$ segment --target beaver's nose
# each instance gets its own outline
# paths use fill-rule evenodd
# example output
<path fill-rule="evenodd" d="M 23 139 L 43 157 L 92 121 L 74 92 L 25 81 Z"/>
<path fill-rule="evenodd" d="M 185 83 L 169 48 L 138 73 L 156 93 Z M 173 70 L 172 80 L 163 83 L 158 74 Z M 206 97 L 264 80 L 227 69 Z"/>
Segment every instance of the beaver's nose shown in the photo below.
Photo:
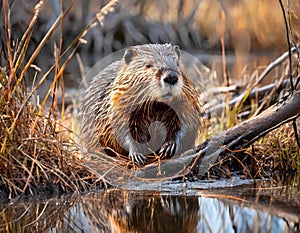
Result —
<path fill-rule="evenodd" d="M 172 71 L 171 72 L 167 74 L 165 78 L 163 79 L 164 81 L 165 82 L 171 85 L 175 85 L 178 81 L 178 76 L 176 72 Z"/>

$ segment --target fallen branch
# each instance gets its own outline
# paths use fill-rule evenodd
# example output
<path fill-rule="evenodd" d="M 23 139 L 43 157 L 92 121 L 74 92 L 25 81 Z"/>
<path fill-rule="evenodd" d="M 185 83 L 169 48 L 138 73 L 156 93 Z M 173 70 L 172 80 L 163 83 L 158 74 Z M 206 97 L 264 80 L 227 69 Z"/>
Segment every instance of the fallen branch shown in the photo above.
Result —
<path fill-rule="evenodd" d="M 253 88 L 250 93 L 249 93 L 247 98 L 246 101 L 255 98 L 261 99 L 272 92 L 274 89 L 278 92 L 282 90 L 287 87 L 290 81 L 291 80 L 285 79 L 280 83 L 276 82 L 263 86 L 259 88 Z M 224 111 L 225 107 L 225 103 L 224 102 L 219 104 L 214 107 L 211 107 L 210 111 L 208 111 L 209 115 L 214 114 L 214 116 L 218 116 L 221 117 Z M 243 101 L 244 98 L 248 91 L 244 91 L 244 92 L 235 97 L 231 100 L 229 101 L 229 105 L 231 109 L 238 103 L 242 101 Z"/>
<path fill-rule="evenodd" d="M 225 131 L 219 133 L 198 146 L 198 152 L 200 156 L 197 157 L 197 161 L 195 161 L 195 168 L 198 168 L 198 174 L 203 175 L 207 172 L 211 165 L 216 161 L 218 157 L 228 150 L 236 150 L 247 147 L 260 138 L 285 123 L 295 120 L 300 114 L 300 91 L 296 91 L 289 96 L 284 98 L 280 101 L 267 109 L 259 115 L 249 119 L 240 124 Z"/>

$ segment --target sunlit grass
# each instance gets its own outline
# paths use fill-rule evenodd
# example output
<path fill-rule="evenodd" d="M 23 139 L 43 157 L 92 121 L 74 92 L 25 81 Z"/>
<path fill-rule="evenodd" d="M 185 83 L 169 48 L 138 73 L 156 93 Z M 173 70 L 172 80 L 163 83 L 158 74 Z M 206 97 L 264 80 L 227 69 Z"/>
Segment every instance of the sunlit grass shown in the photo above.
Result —
<path fill-rule="evenodd" d="M 255 153 L 258 158 L 265 160 L 263 164 L 268 170 L 274 171 L 287 172 L 300 171 L 300 148 L 298 148 L 291 123 L 284 125 L 270 133 L 260 140 L 254 144 Z"/>
<path fill-rule="evenodd" d="M 31 35 L 44 2 L 39 1 L 34 10 L 34 14 L 22 38 L 17 43 L 11 39 L 10 11 L 7 1 L 2 4 L 5 33 L 6 32 L 4 54 L 6 54 L 6 65 L 0 68 L 0 90 L 1 94 L 0 101 L 0 191 L 0 198 L 15 198 L 22 194 L 28 195 L 43 194 L 54 194 L 70 192 L 83 192 L 102 183 L 97 173 L 84 164 L 78 155 L 80 153 L 71 137 L 73 131 L 65 125 L 64 100 L 61 110 L 58 106 L 57 98 L 60 90 L 64 94 L 63 75 L 66 67 L 79 45 L 83 42 L 82 38 L 89 29 L 96 25 L 97 17 L 75 38 L 67 49 L 63 51 L 61 45 L 55 46 L 53 52 L 55 62 L 47 72 L 32 65 L 34 61 L 57 28 L 62 25 L 64 18 L 69 12 L 74 4 L 73 0 L 66 10 L 60 14 L 33 52 L 29 54 L 28 48 L 31 40 Z M 35 68 L 35 77 L 41 74 L 41 79 L 33 86 L 32 91 L 28 92 L 24 81 L 28 76 L 29 68 Z M 40 100 L 36 93 L 45 80 L 52 78 L 53 81 L 44 99 Z M 105 7 L 97 15 L 99 19 L 108 12 L 112 10 L 116 1 Z M 51 70 L 54 70 L 54 76 L 51 77 Z"/>

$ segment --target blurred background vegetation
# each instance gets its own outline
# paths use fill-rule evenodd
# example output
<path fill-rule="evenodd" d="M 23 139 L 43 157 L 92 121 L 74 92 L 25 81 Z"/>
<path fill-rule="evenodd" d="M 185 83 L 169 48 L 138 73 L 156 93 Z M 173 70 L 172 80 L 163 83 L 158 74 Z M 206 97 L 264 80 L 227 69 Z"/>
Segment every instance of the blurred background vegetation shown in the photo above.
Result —
<path fill-rule="evenodd" d="M 124 0 L 118 6 L 114 12 L 105 17 L 103 23 L 89 30 L 85 38 L 86 44 L 80 46 L 77 55 L 73 57 L 65 71 L 64 78 L 66 87 L 73 88 L 80 84 L 83 70 L 80 71 L 78 64 L 82 65 L 86 71 L 104 56 L 127 46 L 145 43 L 158 43 L 173 42 L 179 45 L 183 49 L 196 55 L 207 65 L 221 74 L 222 70 L 220 63 L 221 45 L 221 38 L 223 38 L 226 51 L 229 75 L 236 80 L 247 69 L 251 72 L 258 67 L 269 64 L 270 60 L 287 50 L 285 34 L 285 27 L 279 1 L 275 0 L 192 0 L 188 1 L 182 0 L 142 0 L 138 1 Z M 42 70 L 47 70 L 54 62 L 54 42 L 57 46 L 61 38 L 63 48 L 69 45 L 76 36 L 89 24 L 96 14 L 108 1 L 98 0 L 77 0 L 71 11 L 64 20 L 63 24 L 43 49 L 34 63 Z M 71 4 L 72 0 L 46 0 L 39 15 L 28 51 L 29 55 L 34 50 L 61 12 Z M 18 42 L 24 33 L 33 15 L 34 7 L 39 1 L 35 0 L 29 1 L 20 1 L 10 0 L 11 18 L 11 36 L 14 43 Z M 290 1 L 289 13 L 295 41 L 299 38 L 300 26 L 299 14 L 300 6 L 300 1 Z M 0 20 L 1 32 L 1 42 L 0 47 L 1 55 L 0 66 L 4 67 L 7 60 L 5 52 L 5 36 L 2 20 Z M 30 77 L 30 72 L 26 75 Z"/>

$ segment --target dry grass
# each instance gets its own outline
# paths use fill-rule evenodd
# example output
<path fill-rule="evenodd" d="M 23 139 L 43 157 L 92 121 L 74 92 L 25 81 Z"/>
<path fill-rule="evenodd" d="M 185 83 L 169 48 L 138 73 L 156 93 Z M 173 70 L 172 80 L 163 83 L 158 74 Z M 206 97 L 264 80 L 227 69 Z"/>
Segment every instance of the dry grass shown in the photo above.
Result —
<path fill-rule="evenodd" d="M 83 41 L 83 37 L 87 31 L 95 25 L 97 18 L 80 33 L 66 50 L 62 51 L 62 43 L 63 35 L 61 34 L 59 46 L 54 46 L 54 56 L 55 64 L 47 71 L 42 71 L 37 67 L 33 63 L 49 39 L 62 24 L 65 17 L 73 6 L 74 0 L 70 3 L 69 7 L 58 17 L 31 55 L 27 49 L 38 17 L 44 1 L 39 1 L 35 7 L 34 14 L 22 38 L 16 42 L 11 39 L 10 11 L 8 1 L 4 0 L 2 6 L 5 31 L 5 45 L 0 53 L 5 54 L 6 63 L 0 67 L 0 113 L 0 198 L 14 198 L 21 195 L 48 194 L 58 194 L 62 192 L 82 192 L 103 184 L 98 174 L 82 162 L 78 156 L 78 151 L 71 137 L 71 130 L 63 125 L 66 120 L 64 101 L 60 110 L 58 106 L 57 98 L 60 91 L 64 94 L 63 74 L 66 67 L 78 47 Z M 44 99 L 40 101 L 36 92 L 46 79 L 51 79 L 51 71 L 54 71 L 53 81 Z M 30 68 L 35 68 L 34 81 L 40 72 L 42 77 L 33 87 L 29 93 L 25 83 Z M 110 5 L 98 13 L 103 16 L 114 8 L 117 1 L 113 1 Z"/>
<path fill-rule="evenodd" d="M 263 170 L 271 172 L 274 171 L 287 172 L 294 172 L 300 170 L 300 149 L 297 145 L 295 137 L 295 133 L 292 126 L 292 123 L 288 123 L 275 130 L 260 140 L 253 145 L 252 151 L 259 162 L 257 163 L 256 168 L 257 172 Z"/>

